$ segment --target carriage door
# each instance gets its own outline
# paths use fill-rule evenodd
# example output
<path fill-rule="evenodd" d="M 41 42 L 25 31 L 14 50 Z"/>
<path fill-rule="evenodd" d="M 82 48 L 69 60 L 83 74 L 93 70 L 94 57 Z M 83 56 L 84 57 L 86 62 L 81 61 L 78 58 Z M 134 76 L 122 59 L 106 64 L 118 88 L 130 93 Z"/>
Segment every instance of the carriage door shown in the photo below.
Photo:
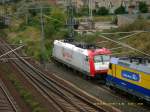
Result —
<path fill-rule="evenodd" d="M 115 77 L 116 77 L 116 64 L 118 60 L 115 58 L 111 58 L 109 65 L 108 74 L 109 75 Z"/>
<path fill-rule="evenodd" d="M 88 56 L 84 56 L 83 63 L 83 67 L 84 71 L 89 72 L 90 72 L 89 67 L 89 57 Z"/>

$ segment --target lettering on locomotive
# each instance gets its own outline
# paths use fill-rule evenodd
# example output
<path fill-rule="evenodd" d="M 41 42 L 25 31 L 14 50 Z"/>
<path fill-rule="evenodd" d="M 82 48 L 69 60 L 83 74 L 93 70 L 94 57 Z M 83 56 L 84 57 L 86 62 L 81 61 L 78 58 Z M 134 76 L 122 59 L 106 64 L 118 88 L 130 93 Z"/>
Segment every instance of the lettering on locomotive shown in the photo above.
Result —
<path fill-rule="evenodd" d="M 127 79 L 139 82 L 140 80 L 140 75 L 136 73 L 131 72 L 123 70 L 121 74 L 122 74 L 122 77 Z"/>

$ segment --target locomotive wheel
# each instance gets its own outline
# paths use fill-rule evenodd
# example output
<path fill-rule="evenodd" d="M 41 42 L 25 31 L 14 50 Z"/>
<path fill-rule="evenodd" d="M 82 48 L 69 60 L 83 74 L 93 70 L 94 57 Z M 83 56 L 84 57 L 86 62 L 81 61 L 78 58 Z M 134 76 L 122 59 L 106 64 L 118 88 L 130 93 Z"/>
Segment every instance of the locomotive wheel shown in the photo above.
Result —
<path fill-rule="evenodd" d="M 83 74 L 83 78 L 86 80 L 90 80 L 91 78 L 91 77 L 85 74 Z"/>

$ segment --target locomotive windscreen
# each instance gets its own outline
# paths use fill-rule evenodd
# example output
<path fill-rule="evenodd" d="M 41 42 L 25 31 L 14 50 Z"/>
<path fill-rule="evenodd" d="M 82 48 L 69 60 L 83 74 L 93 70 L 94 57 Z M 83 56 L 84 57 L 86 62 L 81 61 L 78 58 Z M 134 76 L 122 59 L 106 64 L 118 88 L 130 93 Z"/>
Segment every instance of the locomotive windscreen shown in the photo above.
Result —
<path fill-rule="evenodd" d="M 104 62 L 108 62 L 110 60 L 110 56 L 108 55 L 97 55 L 94 57 L 94 61 L 95 63 Z"/>

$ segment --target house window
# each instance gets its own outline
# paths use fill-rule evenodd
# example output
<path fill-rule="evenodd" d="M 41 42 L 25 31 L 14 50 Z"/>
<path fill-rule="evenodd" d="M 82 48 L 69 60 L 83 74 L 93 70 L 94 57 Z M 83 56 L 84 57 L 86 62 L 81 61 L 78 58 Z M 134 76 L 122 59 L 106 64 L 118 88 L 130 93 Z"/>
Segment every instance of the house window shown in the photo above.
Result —
<path fill-rule="evenodd" d="M 95 7 L 98 8 L 99 6 L 98 2 L 95 2 Z"/>

